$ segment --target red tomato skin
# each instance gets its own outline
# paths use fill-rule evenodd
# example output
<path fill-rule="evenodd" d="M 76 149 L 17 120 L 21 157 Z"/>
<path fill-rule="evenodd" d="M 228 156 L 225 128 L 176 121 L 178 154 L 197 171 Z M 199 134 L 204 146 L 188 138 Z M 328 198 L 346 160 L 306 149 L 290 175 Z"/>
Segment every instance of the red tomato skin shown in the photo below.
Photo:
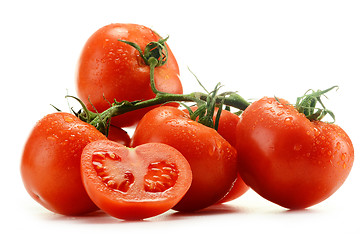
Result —
<path fill-rule="evenodd" d="M 136 146 L 150 142 L 158 142 L 167 144 L 179 150 L 189 162 L 193 175 L 193 180 L 190 188 L 183 198 L 173 209 L 179 211 L 184 211 L 188 212 L 202 209 L 212 205 L 221 199 L 229 190 L 236 177 L 237 167 L 236 150 L 223 138 L 213 129 L 191 120 L 187 114 L 180 110 L 173 107 L 163 106 L 152 110 L 145 115 L 136 128 L 131 142 L 131 146 Z"/>
<path fill-rule="evenodd" d="M 50 211 L 65 215 L 79 215 L 91 212 L 98 209 L 89 198 L 82 184 L 80 172 L 80 159 L 83 148 L 89 143 L 96 140 L 105 139 L 107 138 L 92 126 L 83 122 L 73 115 L 66 113 L 54 113 L 46 116 L 36 123 L 25 145 L 22 157 L 21 166 L 21 173 L 24 185 L 30 196 Z"/>
<path fill-rule="evenodd" d="M 107 136 L 109 140 L 116 142 L 128 147 L 130 144 L 130 137 L 126 131 L 121 128 L 117 127 L 113 125 L 110 125 L 108 136 Z"/>
<path fill-rule="evenodd" d="M 172 208 L 179 201 L 189 188 L 192 180 L 192 174 L 189 164 L 179 151 L 165 144 L 155 143 L 144 144 L 133 149 L 128 148 L 120 144 L 110 141 L 96 141 L 86 146 L 82 154 L 81 167 L 82 178 L 86 189 L 92 200 L 97 204 L 99 208 L 116 218 L 128 220 L 137 220 L 152 217 L 160 214 Z M 111 152 L 119 156 L 126 171 L 130 172 L 134 175 L 135 181 L 127 192 L 123 192 L 111 189 L 103 182 L 96 172 L 92 160 L 92 156 L 95 151 Z M 177 166 L 178 172 L 177 182 L 170 188 L 162 192 L 148 192 L 144 190 L 144 177 L 146 174 L 149 163 L 157 161 L 165 161 L 169 163 L 173 163 Z"/>
<path fill-rule="evenodd" d="M 281 206 L 291 209 L 300 209 L 312 206 L 324 200 L 333 194 L 343 183 L 347 177 L 352 167 L 354 158 L 354 149 L 351 141 L 347 134 L 337 125 L 317 121 L 311 122 L 302 114 L 284 100 L 280 99 L 280 102 L 273 98 L 264 97 L 250 105 L 243 113 L 237 127 L 237 150 L 240 155 L 239 164 L 240 173 L 245 183 L 262 196 L 267 199 Z"/>
<path fill-rule="evenodd" d="M 80 99 L 86 103 L 89 109 L 93 109 L 92 104 L 99 113 L 105 110 L 109 107 L 109 102 L 128 100 L 126 101 L 144 100 L 154 98 L 155 96 L 150 87 L 150 68 L 145 63 L 136 49 L 123 42 L 117 41 L 120 39 L 135 42 L 144 50 L 145 46 L 152 41 L 158 41 L 159 37 L 156 33 L 147 27 L 135 24 L 127 24 L 115 23 L 103 27 L 98 30 L 89 38 L 84 47 L 79 59 L 76 80 L 77 92 Z M 183 92 L 181 83 L 179 79 L 179 68 L 176 60 L 170 48 L 168 46 L 168 60 L 166 64 L 160 67 L 156 67 L 154 76 L 156 88 L 160 91 L 171 93 L 181 93 Z M 112 124 L 121 127 L 134 126 L 150 108 L 134 111 L 112 118 Z"/>
<path fill-rule="evenodd" d="M 240 119 L 237 115 L 230 112 L 226 110 L 222 110 L 219 121 L 218 129 L 217 130 L 220 135 L 234 147 L 236 146 L 236 128 L 238 123 Z M 218 203 L 225 203 L 236 199 L 243 195 L 249 188 L 242 179 L 239 173 L 238 173 L 236 178 L 232 186 L 229 191 Z M 215 121 L 218 110 L 218 108 L 215 108 L 213 120 Z M 198 107 L 191 107 L 194 112 Z M 184 112 L 189 113 L 185 109 Z"/>

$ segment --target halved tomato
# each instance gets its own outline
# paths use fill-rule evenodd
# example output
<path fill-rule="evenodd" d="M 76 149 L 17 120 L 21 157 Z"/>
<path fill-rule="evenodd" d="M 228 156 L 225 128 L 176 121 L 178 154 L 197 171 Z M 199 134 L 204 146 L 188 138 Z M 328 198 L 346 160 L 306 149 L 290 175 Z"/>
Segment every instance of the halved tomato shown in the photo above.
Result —
<path fill-rule="evenodd" d="M 139 146 L 135 148 L 128 148 L 118 143 L 107 140 L 102 141 L 96 141 L 86 146 L 82 154 L 81 161 L 81 165 L 82 179 L 86 190 L 93 202 L 101 209 L 114 217 L 122 219 L 142 219 L 158 215 L 170 209 L 178 203 L 190 187 L 192 179 L 192 175 L 190 167 L 187 161 L 181 153 L 173 147 L 160 143 L 150 143 Z"/>

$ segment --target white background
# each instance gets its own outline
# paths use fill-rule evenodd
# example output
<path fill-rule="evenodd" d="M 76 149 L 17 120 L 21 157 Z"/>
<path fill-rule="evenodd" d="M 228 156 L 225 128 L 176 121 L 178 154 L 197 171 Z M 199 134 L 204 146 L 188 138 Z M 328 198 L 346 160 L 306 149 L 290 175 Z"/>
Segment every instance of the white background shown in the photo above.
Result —
<path fill-rule="evenodd" d="M 0 6 L 0 27 L 1 135 L 1 219 L 6 220 L 1 225 L 1 236 L 34 237 L 38 239 L 77 239 L 172 238 L 181 239 L 191 237 L 211 238 L 226 236 L 238 239 L 276 238 L 281 239 L 310 239 L 331 237 L 345 239 L 359 239 L 360 234 L 358 229 L 360 176 L 357 152 L 359 147 L 358 104 L 360 69 L 360 2 L 344 0 L 260 1 L 209 1 L 120 1 L 1 1 Z M 188 66 L 208 88 L 212 89 L 217 82 L 222 82 L 225 90 L 237 90 L 245 99 L 257 99 L 265 95 L 283 97 L 293 102 L 309 88 L 324 89 L 338 84 L 341 89 L 328 95 L 327 107 L 334 111 L 337 117 L 337 123 L 352 137 L 356 156 L 352 172 L 342 188 L 330 198 L 322 203 L 303 211 L 288 211 L 267 201 L 250 191 L 240 198 L 224 206 L 212 208 L 196 214 L 187 215 L 170 212 L 141 222 L 125 222 L 100 213 L 83 217 L 66 217 L 54 214 L 44 209 L 29 197 L 22 184 L 19 167 L 23 146 L 32 127 L 43 116 L 54 111 L 50 103 L 67 110 L 66 93 L 75 94 L 74 75 L 81 48 L 89 36 L 100 27 L 114 22 L 137 23 L 151 27 L 163 36 L 170 35 L 168 42 L 180 65 L 182 82 L 186 93 L 201 90 L 187 69 Z"/>

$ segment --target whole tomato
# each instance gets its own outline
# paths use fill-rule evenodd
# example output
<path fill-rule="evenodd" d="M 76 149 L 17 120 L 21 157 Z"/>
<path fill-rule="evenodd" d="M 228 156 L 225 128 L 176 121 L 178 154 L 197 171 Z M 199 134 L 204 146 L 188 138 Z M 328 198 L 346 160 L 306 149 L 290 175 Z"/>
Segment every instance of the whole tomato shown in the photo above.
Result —
<path fill-rule="evenodd" d="M 324 200 L 333 194 L 343 183 L 347 177 L 352 167 L 354 158 L 354 149 L 351 141 L 347 134 L 337 125 L 319 121 L 311 121 L 285 100 L 265 97 L 250 105 L 243 113 L 237 126 L 237 141 L 236 146 L 239 156 L 239 167 L 241 175 L 246 184 L 266 199 L 286 208 L 295 209 L 307 208 Z"/>
<path fill-rule="evenodd" d="M 149 111 L 141 120 L 135 130 L 131 144 L 132 147 L 151 142 L 164 143 L 173 147 L 183 154 L 189 163 L 192 171 L 193 180 L 189 190 L 182 199 L 173 209 L 180 211 L 195 211 L 209 206 L 219 201 L 229 190 L 237 175 L 237 159 L 236 150 L 222 137 L 214 130 L 190 119 L 188 115 L 179 109 L 168 106 L 163 106 Z"/>
<path fill-rule="evenodd" d="M 108 139 L 95 128 L 87 123 L 81 121 L 73 115 L 68 113 L 54 113 L 46 116 L 36 123 L 25 145 L 21 162 L 21 173 L 24 185 L 30 196 L 43 206 L 51 211 L 66 215 L 78 215 L 94 211 L 98 209 L 90 199 L 83 186 L 80 171 L 80 162 L 83 149 L 87 144 L 93 141 Z"/>
<path fill-rule="evenodd" d="M 89 110 L 95 107 L 98 112 L 106 110 L 109 106 L 109 102 L 128 100 L 126 101 L 146 100 L 155 97 L 150 85 L 150 69 L 138 51 L 132 46 L 118 40 L 123 40 L 136 43 L 143 51 L 150 42 L 158 41 L 160 37 L 152 30 L 144 26 L 133 24 L 127 24 L 115 23 L 103 27 L 96 31 L 87 41 L 82 51 L 78 64 L 76 85 L 79 98 L 86 103 Z M 156 89 L 162 92 L 173 93 L 182 93 L 182 87 L 179 77 L 179 69 L 175 57 L 166 43 L 168 54 L 166 64 L 155 68 L 154 77 Z M 145 113 L 152 108 L 147 108 L 127 113 L 113 118 L 111 123 L 119 127 L 131 126 L 137 123 Z"/>
<path fill-rule="evenodd" d="M 237 115 L 226 110 L 222 110 L 220 115 L 218 127 L 217 132 L 234 147 L 236 146 L 236 128 L 238 123 L 240 119 Z M 223 203 L 231 201 L 243 195 L 249 188 L 244 182 L 241 177 L 238 171 L 237 177 L 228 193 L 217 203 Z M 214 123 L 216 121 L 216 117 L 218 112 L 218 108 L 215 108 L 213 119 Z M 191 111 L 195 111 L 199 108 L 195 107 L 191 107 Z M 187 113 L 188 113 L 188 110 L 183 110 Z M 239 154 L 237 158 L 241 157 Z"/>

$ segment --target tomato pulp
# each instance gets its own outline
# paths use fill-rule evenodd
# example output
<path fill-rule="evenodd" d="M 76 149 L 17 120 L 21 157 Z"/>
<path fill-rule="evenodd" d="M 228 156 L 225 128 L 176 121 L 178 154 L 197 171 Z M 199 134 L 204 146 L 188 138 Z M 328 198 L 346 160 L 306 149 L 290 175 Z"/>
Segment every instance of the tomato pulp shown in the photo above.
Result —
<path fill-rule="evenodd" d="M 133 149 L 128 148 L 120 144 L 110 141 L 96 141 L 86 146 L 82 154 L 81 162 L 82 178 L 86 189 L 89 195 L 96 205 L 109 214 L 117 218 L 124 219 L 141 219 L 151 217 L 162 213 L 170 209 L 179 202 L 190 186 L 192 178 L 192 174 L 189 164 L 181 153 L 175 149 L 167 145 L 159 143 L 150 143 L 139 146 Z"/>

